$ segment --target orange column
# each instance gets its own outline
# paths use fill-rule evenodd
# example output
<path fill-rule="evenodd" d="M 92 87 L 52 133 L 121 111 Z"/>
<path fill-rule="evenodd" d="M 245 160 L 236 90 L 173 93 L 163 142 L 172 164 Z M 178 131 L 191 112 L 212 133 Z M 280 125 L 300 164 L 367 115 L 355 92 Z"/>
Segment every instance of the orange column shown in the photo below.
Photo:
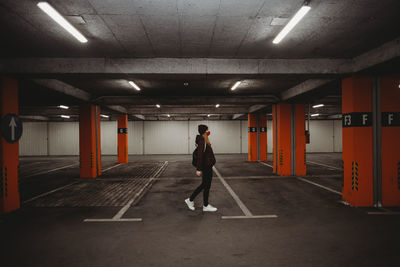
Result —
<path fill-rule="evenodd" d="M 101 174 L 101 151 L 100 128 L 100 107 L 89 104 L 85 104 L 80 107 L 79 129 L 80 151 L 80 178 L 94 178 Z"/>
<path fill-rule="evenodd" d="M 366 77 L 350 77 L 342 81 L 342 106 L 343 120 L 342 124 L 343 128 L 342 132 L 343 146 L 343 173 L 344 177 L 342 193 L 342 198 L 353 206 L 373 206 L 373 135 L 372 124 L 372 90 L 373 82 L 372 78 Z"/>
<path fill-rule="evenodd" d="M 280 175 L 291 175 L 291 105 L 289 104 L 282 103 L 277 105 L 276 111 L 277 129 L 276 133 L 277 143 L 276 141 L 277 147 L 277 157 L 274 159 L 278 161 L 276 165 L 277 167 L 276 173 Z"/>
<path fill-rule="evenodd" d="M 400 82 L 400 77 L 383 77 L 381 80 L 381 100 L 382 122 L 382 183 L 382 202 L 383 206 L 400 206 L 400 137 L 400 88 L 398 87 Z"/>
<path fill-rule="evenodd" d="M 259 135 L 260 133 L 259 139 L 260 143 L 259 146 L 260 152 L 260 156 L 259 160 L 262 161 L 267 161 L 267 119 L 265 114 L 260 114 L 259 117 Z"/>
<path fill-rule="evenodd" d="M 20 208 L 20 199 L 18 183 L 19 148 L 19 142 L 8 143 L 2 135 L 0 143 L 0 161 L 1 165 L 0 188 L 0 213 L 7 213 L 16 210 Z M 6 77 L 1 79 L 1 97 L 0 101 L 1 117 L 3 121 L 6 114 L 13 114 L 18 115 L 18 82 L 14 79 Z M 8 128 L 8 125 L 4 126 Z"/>
<path fill-rule="evenodd" d="M 273 140 L 273 173 L 277 173 L 277 168 L 278 170 L 277 163 L 278 165 L 277 154 L 277 105 L 273 105 L 272 108 L 272 122 Z"/>
<path fill-rule="evenodd" d="M 128 161 L 128 115 L 126 114 L 121 114 L 119 115 L 118 116 L 118 163 L 127 163 Z"/>
<path fill-rule="evenodd" d="M 257 161 L 257 119 L 256 114 L 248 114 L 248 161 Z"/>
<path fill-rule="evenodd" d="M 305 105 L 303 104 L 296 104 L 295 107 L 295 147 L 296 155 L 295 174 L 300 176 L 301 175 L 306 175 L 306 147 L 305 124 Z"/>

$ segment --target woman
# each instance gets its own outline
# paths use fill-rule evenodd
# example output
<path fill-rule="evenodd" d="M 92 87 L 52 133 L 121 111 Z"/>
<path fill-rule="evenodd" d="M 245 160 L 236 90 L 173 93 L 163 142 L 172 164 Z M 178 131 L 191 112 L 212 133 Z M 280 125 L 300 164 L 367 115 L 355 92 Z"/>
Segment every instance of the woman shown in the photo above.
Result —
<path fill-rule="evenodd" d="M 213 170 L 211 169 L 216 162 L 214 155 L 208 136 L 210 135 L 210 131 L 208 131 L 208 126 L 204 125 L 199 125 L 198 128 L 199 135 L 196 136 L 197 152 L 198 154 L 196 176 L 202 176 L 202 181 L 201 185 L 197 187 L 190 197 L 191 198 L 186 199 L 185 202 L 190 210 L 195 210 L 194 204 L 194 200 L 197 195 L 203 190 L 203 200 L 204 204 L 203 207 L 203 211 L 215 212 L 217 209 L 208 203 L 209 191 L 211 186 Z"/>

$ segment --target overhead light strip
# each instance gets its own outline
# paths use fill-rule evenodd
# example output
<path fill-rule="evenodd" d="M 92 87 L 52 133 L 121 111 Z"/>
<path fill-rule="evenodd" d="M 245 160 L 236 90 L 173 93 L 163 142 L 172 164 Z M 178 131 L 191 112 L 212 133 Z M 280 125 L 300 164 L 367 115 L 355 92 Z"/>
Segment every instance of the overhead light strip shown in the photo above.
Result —
<path fill-rule="evenodd" d="M 101 114 L 100 116 L 104 118 L 109 118 L 109 116 L 107 115 Z"/>
<path fill-rule="evenodd" d="M 69 119 L 71 117 L 67 115 L 61 115 L 62 119 L 63 118 Z"/>
<path fill-rule="evenodd" d="M 241 83 L 241 81 L 237 81 L 232 87 L 231 89 L 232 91 L 236 89 Z"/>
<path fill-rule="evenodd" d="M 59 108 L 64 109 L 69 109 L 69 107 L 64 105 L 59 105 Z"/>
<path fill-rule="evenodd" d="M 322 107 L 325 105 L 323 104 L 320 104 L 312 106 L 314 108 Z"/>
<path fill-rule="evenodd" d="M 276 37 L 273 41 L 274 44 L 276 44 L 280 43 L 285 36 L 295 27 L 304 16 L 308 13 L 311 8 L 311 7 L 307 5 L 303 5 L 299 10 L 294 16 L 286 25 Z"/>
<path fill-rule="evenodd" d="M 89 41 L 73 26 L 55 9 L 47 2 L 40 2 L 36 5 L 49 16 L 56 22 L 66 30 L 78 40 L 82 43 L 85 43 Z"/>
<path fill-rule="evenodd" d="M 129 84 L 133 87 L 138 91 L 140 91 L 141 90 L 139 86 L 136 85 L 133 81 L 129 81 Z"/>
<path fill-rule="evenodd" d="M 312 114 L 311 117 L 315 117 L 321 115 L 319 114 Z"/>

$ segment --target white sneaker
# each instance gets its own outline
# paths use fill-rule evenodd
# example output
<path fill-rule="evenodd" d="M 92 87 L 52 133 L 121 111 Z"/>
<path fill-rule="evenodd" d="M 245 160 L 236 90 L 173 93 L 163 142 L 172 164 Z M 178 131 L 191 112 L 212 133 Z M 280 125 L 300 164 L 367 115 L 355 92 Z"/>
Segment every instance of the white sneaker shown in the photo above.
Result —
<path fill-rule="evenodd" d="M 190 210 L 193 210 L 191 211 L 195 210 L 194 203 L 192 200 L 191 202 L 189 198 L 188 198 L 184 200 L 186 201 L 185 202 Z"/>
<path fill-rule="evenodd" d="M 218 211 L 217 210 L 217 208 L 212 206 L 213 205 L 208 204 L 207 206 L 203 206 L 203 211 L 212 212 Z"/>

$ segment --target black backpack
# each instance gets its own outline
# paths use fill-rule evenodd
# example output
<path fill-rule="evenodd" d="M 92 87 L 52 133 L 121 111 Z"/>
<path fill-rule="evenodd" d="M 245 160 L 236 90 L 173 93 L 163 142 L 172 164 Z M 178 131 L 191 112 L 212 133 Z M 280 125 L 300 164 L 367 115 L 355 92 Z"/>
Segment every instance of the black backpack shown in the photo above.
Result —
<path fill-rule="evenodd" d="M 192 154 L 192 165 L 195 167 L 197 167 L 198 157 L 198 146 L 196 143 L 196 147 Z M 205 153 L 206 147 L 206 143 L 205 146 L 204 151 Z"/>

